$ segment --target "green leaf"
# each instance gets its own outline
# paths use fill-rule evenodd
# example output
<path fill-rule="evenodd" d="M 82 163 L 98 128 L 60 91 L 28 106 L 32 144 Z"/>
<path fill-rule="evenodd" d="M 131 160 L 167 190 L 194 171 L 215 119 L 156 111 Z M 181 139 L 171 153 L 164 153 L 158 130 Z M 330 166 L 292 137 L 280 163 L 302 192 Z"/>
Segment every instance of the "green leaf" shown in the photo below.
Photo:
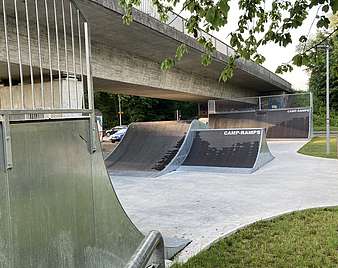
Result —
<path fill-rule="evenodd" d="M 296 55 L 292 58 L 292 60 L 293 64 L 297 66 L 301 66 L 303 62 L 303 55 L 299 54 L 298 54 Z"/>
<path fill-rule="evenodd" d="M 322 8 L 323 13 L 324 12 L 328 12 L 329 10 L 329 5 L 324 5 Z"/>
<path fill-rule="evenodd" d="M 322 18 L 317 22 L 317 27 L 319 28 L 323 28 L 323 27 L 327 29 L 330 23 L 329 19 L 324 16 L 320 17 Z"/>
<path fill-rule="evenodd" d="M 299 42 L 303 43 L 307 42 L 307 37 L 303 35 L 299 38 Z"/>
<path fill-rule="evenodd" d="M 338 10 L 338 1 L 336 0 L 331 0 L 330 3 L 331 9 L 332 7 L 333 14 L 335 14 Z"/>
<path fill-rule="evenodd" d="M 166 71 L 174 67 L 175 65 L 175 60 L 171 58 L 167 58 L 163 60 L 161 64 L 161 67 L 162 71 Z"/>
<path fill-rule="evenodd" d="M 211 56 L 210 54 L 203 54 L 201 57 L 201 62 L 203 66 L 207 66 L 211 64 L 212 61 Z"/>
<path fill-rule="evenodd" d="M 177 47 L 176 51 L 176 55 L 175 56 L 176 60 L 178 60 L 178 61 L 182 59 L 183 56 L 187 54 L 188 50 L 186 45 L 185 44 L 181 44 L 181 45 Z"/>

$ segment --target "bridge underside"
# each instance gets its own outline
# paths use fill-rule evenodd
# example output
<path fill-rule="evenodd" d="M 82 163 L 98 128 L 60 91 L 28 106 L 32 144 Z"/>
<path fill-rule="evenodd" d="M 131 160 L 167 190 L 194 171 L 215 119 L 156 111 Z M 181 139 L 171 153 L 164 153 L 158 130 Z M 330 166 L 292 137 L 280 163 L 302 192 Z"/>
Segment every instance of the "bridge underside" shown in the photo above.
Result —
<path fill-rule="evenodd" d="M 232 79 L 225 83 L 219 83 L 218 78 L 227 59 L 226 55 L 216 52 L 212 63 L 209 67 L 203 67 L 200 63 L 202 49 L 194 39 L 182 33 L 139 11 L 134 12 L 134 22 L 129 26 L 123 25 L 121 12 L 114 1 L 90 0 L 74 0 L 88 20 L 91 32 L 92 68 L 95 90 L 123 94 L 178 100 L 203 102 L 209 99 L 213 99 L 274 94 L 278 94 L 290 91 L 290 84 L 253 63 L 239 61 Z M 40 17 L 41 67 L 45 76 L 45 82 L 49 80 L 49 59 L 53 70 L 53 79 L 57 79 L 59 68 L 63 77 L 69 72 L 71 76 L 74 66 L 78 72 L 81 66 L 78 61 L 73 66 L 72 53 L 79 56 L 79 46 L 75 41 L 75 46 L 72 45 L 71 22 L 67 15 L 65 20 L 66 36 L 66 43 L 63 36 L 62 19 L 58 17 L 59 23 L 58 35 L 60 39 L 59 50 L 59 59 L 56 58 L 57 52 L 55 45 L 55 25 L 50 21 L 51 43 L 51 60 L 49 56 L 47 43 L 46 18 L 42 11 Z M 7 7 L 7 23 L 12 77 L 14 82 L 20 81 L 18 52 L 15 19 L 11 2 Z M 22 62 L 24 73 L 29 75 L 28 40 L 24 11 L 24 6 L 21 2 L 18 7 Z M 39 83 L 40 76 L 38 42 L 36 24 L 33 16 L 31 20 L 30 38 L 32 49 L 32 63 L 35 81 Z M 164 72 L 160 69 L 160 63 L 164 58 L 175 55 L 176 47 L 183 42 L 189 47 L 188 55 L 171 70 Z M 5 39 L 0 38 L 0 79 L 5 83 L 8 78 Z M 0 14 L 0 36 L 4 36 L 3 18 Z M 51 7 L 53 0 L 47 0 L 47 4 Z M 52 8 L 49 15 L 53 19 Z M 34 10 L 30 10 L 30 14 L 34 15 Z M 75 31 L 75 40 L 79 37 Z M 56 6 L 59 11 L 61 6 Z M 58 67 L 57 62 L 62 63 Z M 68 60 L 68 71 L 66 66 Z"/>

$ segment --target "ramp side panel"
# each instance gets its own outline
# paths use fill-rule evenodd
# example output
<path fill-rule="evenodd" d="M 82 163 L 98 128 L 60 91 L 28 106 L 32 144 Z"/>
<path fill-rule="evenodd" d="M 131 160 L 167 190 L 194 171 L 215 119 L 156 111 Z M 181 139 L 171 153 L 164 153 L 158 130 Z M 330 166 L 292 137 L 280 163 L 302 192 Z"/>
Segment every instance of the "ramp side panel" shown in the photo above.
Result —
<path fill-rule="evenodd" d="M 176 155 L 166 167 L 165 169 L 161 171 L 159 175 L 162 175 L 173 171 L 178 169 L 182 164 L 187 157 L 190 151 L 195 135 L 195 131 L 193 130 L 200 129 L 205 129 L 207 128 L 206 124 L 203 123 L 197 120 L 193 120 L 185 137 L 184 141 L 181 146 Z"/>
<path fill-rule="evenodd" d="M 238 130 L 230 130 L 221 129 L 219 130 L 214 130 L 196 131 L 194 140 L 190 152 L 183 165 L 188 166 L 225 167 L 228 168 L 243 168 L 249 169 L 254 167 L 260 144 L 260 130 L 251 132 L 254 134 L 240 134 L 236 132 Z M 229 134 L 231 131 L 235 131 L 234 134 Z"/>
<path fill-rule="evenodd" d="M 274 159 L 274 157 L 271 152 L 267 143 L 266 138 L 266 133 L 265 129 L 262 129 L 261 139 L 259 152 L 257 158 L 253 171 L 254 171 L 260 168 L 266 164 Z"/>
<path fill-rule="evenodd" d="M 13 263 L 13 254 L 12 245 L 13 247 L 11 236 L 11 229 L 10 206 L 10 201 L 8 179 L 9 179 L 7 174 L 4 170 L 4 162 L 1 164 L 2 168 L 0 171 L 0 208 L 1 212 L 0 231 L 0 241 L 1 239 L 0 250 L 1 257 L 0 260 L 0 267 L 10 267 Z M 4 149 L 2 144 L 0 148 L 1 161 L 4 161 Z M 3 139 L 3 133 L 1 123 L 0 125 L 0 134 L 1 142 Z"/>
<path fill-rule="evenodd" d="M 267 138 L 308 138 L 310 129 L 310 108 L 305 108 L 303 109 L 289 109 L 283 110 L 261 111 L 236 112 L 217 114 L 209 114 L 209 127 L 218 129 L 219 128 L 267 128 Z"/>
<path fill-rule="evenodd" d="M 168 165 L 178 152 L 184 140 L 186 134 L 189 128 L 190 124 L 186 122 L 168 121 L 161 122 L 157 122 L 135 123 L 130 125 L 125 136 L 120 144 L 105 161 L 108 169 L 114 174 L 115 171 L 120 174 L 133 171 L 138 172 L 149 172 L 153 173 L 162 171 Z"/>
<path fill-rule="evenodd" d="M 143 237 L 136 229 L 125 214 L 117 199 L 104 166 L 101 151 L 96 152 L 93 156 L 89 154 L 87 141 L 89 140 L 88 126 L 88 120 L 73 120 L 59 120 L 44 122 L 19 122 L 11 125 L 13 159 L 14 167 L 8 173 L 11 224 L 10 235 L 12 240 L 11 247 L 11 254 L 8 267 L 123 267 L 133 253 Z"/>

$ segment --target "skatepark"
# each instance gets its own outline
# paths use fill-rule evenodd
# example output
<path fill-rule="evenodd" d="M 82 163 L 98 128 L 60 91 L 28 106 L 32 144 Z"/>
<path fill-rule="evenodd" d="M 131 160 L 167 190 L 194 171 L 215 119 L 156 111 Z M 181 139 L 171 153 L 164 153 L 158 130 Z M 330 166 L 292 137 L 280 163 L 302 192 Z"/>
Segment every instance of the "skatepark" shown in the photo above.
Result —
<path fill-rule="evenodd" d="M 142 230 L 147 231 L 153 229 L 161 230 L 164 236 L 183 238 L 193 241 L 178 255 L 178 260 L 184 261 L 207 247 L 213 242 L 249 224 L 259 220 L 277 216 L 284 213 L 309 208 L 330 206 L 338 204 L 338 190 L 337 183 L 338 169 L 337 160 L 331 159 L 323 159 L 301 155 L 296 152 L 307 140 L 296 141 L 275 141 L 267 142 L 275 159 L 252 174 L 234 174 L 228 173 L 175 171 L 159 178 L 111 177 L 120 200 L 128 214 L 136 225 Z M 141 205 L 135 207 L 135 202 Z"/>
<path fill-rule="evenodd" d="M 218 240 L 251 223 L 292 211 L 338 204 L 337 160 L 316 158 L 297 154 L 298 150 L 313 136 L 313 103 L 311 93 L 294 93 L 288 82 L 253 62 L 235 70 L 234 79 L 225 90 L 239 92 L 238 96 L 226 98 L 212 71 L 202 80 L 199 67 L 192 66 L 200 56 L 200 52 L 191 53 L 189 66 L 196 71 L 174 69 L 166 74 L 156 75 L 160 66 L 142 60 L 144 55 L 135 56 L 102 46 L 102 42 L 107 44 L 111 41 L 104 27 L 100 28 L 112 15 L 112 9 L 92 1 L 70 0 L 21 1 L 3 0 L 0 12 L 0 31 L 1 37 L 0 70 L 0 216 L 0 267 L 93 267 L 136 268 L 153 267 L 164 268 L 174 261 L 186 261 Z M 207 116 L 182 120 L 142 122 L 131 122 L 120 143 L 103 157 L 95 109 L 94 90 L 103 88 L 111 90 L 116 86 L 125 93 L 182 101 L 200 101 L 208 105 Z M 130 33 L 141 39 L 161 35 L 137 25 Z M 133 80 L 127 71 L 144 74 L 154 73 L 146 79 Z M 119 59 L 123 64 L 117 68 L 113 78 L 109 72 L 118 65 Z M 131 58 L 138 63 L 129 68 L 125 68 Z M 127 31 L 120 24 L 115 31 Z M 135 69 L 148 66 L 150 71 Z M 119 34 L 129 41 L 125 32 Z M 114 11 L 119 21 L 122 15 Z"/>

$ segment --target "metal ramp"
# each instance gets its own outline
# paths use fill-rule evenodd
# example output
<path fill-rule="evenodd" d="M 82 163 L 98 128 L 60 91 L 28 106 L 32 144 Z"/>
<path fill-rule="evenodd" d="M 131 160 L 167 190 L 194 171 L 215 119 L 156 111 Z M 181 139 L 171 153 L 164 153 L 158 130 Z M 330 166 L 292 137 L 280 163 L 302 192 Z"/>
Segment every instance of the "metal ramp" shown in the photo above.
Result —
<path fill-rule="evenodd" d="M 204 129 L 202 130 L 193 130 L 193 140 L 190 152 L 185 160 L 179 170 L 228 172 L 243 173 L 252 173 L 265 164 L 274 158 L 271 153 L 266 142 L 265 131 L 264 129 Z"/>
<path fill-rule="evenodd" d="M 111 175 L 134 176 L 143 176 L 156 177 L 177 169 L 181 165 L 190 149 L 191 143 L 186 141 L 189 134 L 192 129 L 203 127 L 201 123 L 195 120 L 193 122 L 181 121 L 170 121 L 148 122 L 134 123 L 129 126 L 127 132 L 121 142 L 113 152 L 105 159 L 105 163 Z"/>

